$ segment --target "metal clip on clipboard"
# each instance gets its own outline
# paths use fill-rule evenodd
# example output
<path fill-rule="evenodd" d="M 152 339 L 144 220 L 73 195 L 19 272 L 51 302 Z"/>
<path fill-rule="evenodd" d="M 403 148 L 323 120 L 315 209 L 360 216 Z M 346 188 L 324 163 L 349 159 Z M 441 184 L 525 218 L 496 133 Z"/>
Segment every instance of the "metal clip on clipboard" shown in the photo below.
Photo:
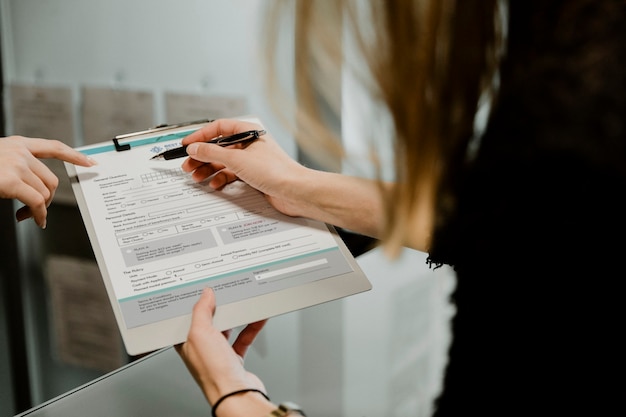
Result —
<path fill-rule="evenodd" d="M 213 121 L 213 119 L 203 119 L 199 120 L 174 124 L 162 124 L 146 130 L 131 133 L 123 134 L 115 136 L 112 140 L 114 144 L 116 152 L 124 151 L 132 149 L 131 148 L 130 144 L 120 144 L 119 141 L 125 139 L 135 137 L 141 135 L 160 132 L 161 131 L 165 131 L 181 127 L 197 124 L 208 123 Z"/>

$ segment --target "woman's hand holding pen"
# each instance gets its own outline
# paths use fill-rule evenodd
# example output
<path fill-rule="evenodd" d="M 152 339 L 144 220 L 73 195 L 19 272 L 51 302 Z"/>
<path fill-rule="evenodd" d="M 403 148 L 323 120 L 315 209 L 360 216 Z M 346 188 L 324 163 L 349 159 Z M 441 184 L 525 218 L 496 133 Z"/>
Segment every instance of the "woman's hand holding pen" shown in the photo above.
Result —
<path fill-rule="evenodd" d="M 302 206 L 307 199 L 297 195 L 298 189 L 294 181 L 302 181 L 311 171 L 298 163 L 285 153 L 269 134 L 265 134 L 255 141 L 245 146 L 222 147 L 205 143 L 209 140 L 221 135 L 225 136 L 240 132 L 260 128 L 253 123 L 229 119 L 221 119 L 213 122 L 183 139 L 182 144 L 187 146 L 187 152 L 190 157 L 182 163 L 182 169 L 187 172 L 192 172 L 192 177 L 197 183 L 213 176 L 209 183 L 212 188 L 218 189 L 235 180 L 240 179 L 263 193 L 271 204 L 282 213 L 293 216 L 303 215 Z"/>
<path fill-rule="evenodd" d="M 190 157 L 181 165 L 184 171 L 191 172 L 194 180 L 199 182 L 213 176 L 208 184 L 213 188 L 218 189 L 238 178 L 265 194 L 271 205 L 284 214 L 309 218 L 335 225 L 369 236 L 379 237 L 384 226 L 383 202 L 379 184 L 373 180 L 312 169 L 301 165 L 284 152 L 268 133 L 246 146 L 237 145 L 226 147 L 204 143 L 220 135 L 231 135 L 239 132 L 260 128 L 252 123 L 229 119 L 222 119 L 213 122 L 183 139 L 183 145 L 188 145 L 187 152 Z"/>

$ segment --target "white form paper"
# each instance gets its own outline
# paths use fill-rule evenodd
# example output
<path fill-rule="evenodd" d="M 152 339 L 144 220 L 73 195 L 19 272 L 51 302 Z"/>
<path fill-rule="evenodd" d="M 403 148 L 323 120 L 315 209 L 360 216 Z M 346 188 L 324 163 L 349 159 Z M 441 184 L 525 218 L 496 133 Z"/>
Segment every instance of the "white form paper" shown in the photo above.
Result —
<path fill-rule="evenodd" d="M 218 305 L 229 303 L 350 272 L 352 268 L 325 224 L 306 219 L 284 216 L 271 207 L 262 194 L 241 182 L 234 182 L 218 192 L 203 183 L 197 183 L 179 168 L 184 159 L 164 160 L 149 160 L 153 155 L 180 144 L 181 139 L 192 132 L 183 130 L 177 133 L 125 141 L 132 149 L 117 152 L 112 142 L 78 149 L 97 160 L 98 165 L 88 168 L 76 166 L 76 178 L 82 194 L 81 210 L 102 274 L 108 276 L 128 329 L 190 313 L 203 288 L 210 286 L 215 290 Z"/>

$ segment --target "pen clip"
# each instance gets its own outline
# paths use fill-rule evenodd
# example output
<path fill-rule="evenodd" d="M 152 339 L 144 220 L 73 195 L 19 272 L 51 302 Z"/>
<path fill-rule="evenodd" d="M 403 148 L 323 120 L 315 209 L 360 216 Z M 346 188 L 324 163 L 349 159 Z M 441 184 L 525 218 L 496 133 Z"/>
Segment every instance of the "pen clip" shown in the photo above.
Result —
<path fill-rule="evenodd" d="M 266 130 L 251 130 L 224 137 L 218 137 L 208 142 L 222 146 L 226 146 L 239 143 L 244 143 L 258 139 L 262 135 L 266 134 Z"/>

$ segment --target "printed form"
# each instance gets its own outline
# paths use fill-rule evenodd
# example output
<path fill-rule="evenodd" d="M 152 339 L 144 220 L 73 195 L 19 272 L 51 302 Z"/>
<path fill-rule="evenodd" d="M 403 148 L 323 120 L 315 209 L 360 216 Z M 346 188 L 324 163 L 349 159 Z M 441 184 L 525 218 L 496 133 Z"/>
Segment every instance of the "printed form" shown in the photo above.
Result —
<path fill-rule="evenodd" d="M 221 190 L 213 190 L 204 183 L 197 183 L 179 168 L 184 159 L 164 160 L 149 160 L 152 156 L 172 147 L 180 146 L 180 140 L 192 130 L 124 142 L 132 146 L 129 150 L 117 151 L 112 142 L 80 148 L 80 151 L 93 157 L 99 164 L 89 168 L 75 166 L 76 178 L 82 194 L 79 204 L 103 277 L 109 281 L 128 329 L 190 313 L 203 288 L 210 286 L 215 290 L 218 303 L 225 304 L 349 272 L 353 269 L 342 253 L 327 226 L 323 223 L 283 215 L 270 206 L 262 194 L 240 181 L 233 182 Z"/>

